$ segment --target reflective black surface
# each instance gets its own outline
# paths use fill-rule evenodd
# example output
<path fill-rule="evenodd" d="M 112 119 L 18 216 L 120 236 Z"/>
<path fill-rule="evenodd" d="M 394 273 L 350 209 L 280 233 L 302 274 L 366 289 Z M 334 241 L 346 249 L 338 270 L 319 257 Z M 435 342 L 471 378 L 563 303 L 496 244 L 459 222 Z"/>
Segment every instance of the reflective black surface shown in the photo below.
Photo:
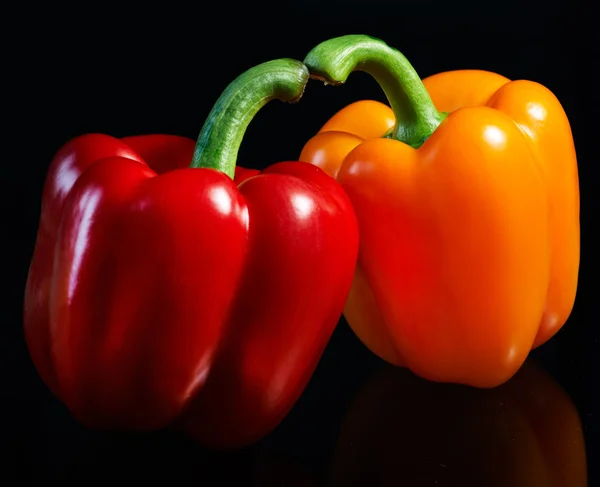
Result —
<path fill-rule="evenodd" d="M 232 451 L 207 451 L 174 431 L 139 433 L 91 431 L 77 424 L 63 406 L 39 383 L 21 398 L 5 398 L 2 431 L 4 474 L 23 485 L 52 480 L 79 484 L 120 479 L 143 482 L 161 479 L 177 485 L 222 485 L 228 482 L 260 486 L 344 486 L 391 485 L 430 486 L 548 486 L 583 487 L 588 485 L 589 449 L 594 443 L 590 410 L 583 410 L 547 370 L 548 358 L 538 351 L 507 384 L 488 390 L 424 381 L 406 370 L 384 364 L 361 346 L 343 320 L 304 394 L 289 415 L 270 435 L 248 448 Z"/>
<path fill-rule="evenodd" d="M 570 1 L 447 2 L 434 0 L 295 1 L 275 5 L 218 3 L 175 8 L 169 2 L 135 11 L 105 6 L 88 15 L 51 4 L 7 17 L 17 33 L 7 46 L 6 100 L 3 170 L 0 195 L 3 213 L 2 296 L 0 337 L 0 485 L 37 485 L 54 480 L 80 485 L 127 480 L 141 483 L 159 480 L 175 485 L 350 486 L 568 486 L 598 485 L 598 357 L 600 350 L 597 310 L 600 291 L 598 220 L 600 208 L 597 138 L 597 30 L 592 11 Z M 88 132 L 102 132 L 118 136 L 161 132 L 196 137 L 214 101 L 231 80 L 253 64 L 280 57 L 300 58 L 324 38 L 359 32 L 379 37 L 402 51 L 422 77 L 444 70 L 474 68 L 493 70 L 514 79 L 535 79 L 556 93 L 570 119 L 577 150 L 580 177 L 582 250 L 579 287 L 575 308 L 565 327 L 549 342 L 532 353 L 532 362 L 504 386 L 488 391 L 428 383 L 385 365 L 361 345 L 342 319 L 303 396 L 275 431 L 254 446 L 236 452 L 209 452 L 170 431 L 142 435 L 88 431 L 75 423 L 61 404 L 47 392 L 33 368 L 23 340 L 21 310 L 25 280 L 37 229 L 42 188 L 49 159 L 68 138 Z M 266 106 L 250 125 L 240 151 L 240 164 L 259 169 L 278 161 L 297 157 L 304 142 L 337 110 L 361 97 L 384 101 L 383 93 L 369 77 L 356 73 L 346 86 L 334 88 L 311 82 L 298 105 L 275 103 Z"/>

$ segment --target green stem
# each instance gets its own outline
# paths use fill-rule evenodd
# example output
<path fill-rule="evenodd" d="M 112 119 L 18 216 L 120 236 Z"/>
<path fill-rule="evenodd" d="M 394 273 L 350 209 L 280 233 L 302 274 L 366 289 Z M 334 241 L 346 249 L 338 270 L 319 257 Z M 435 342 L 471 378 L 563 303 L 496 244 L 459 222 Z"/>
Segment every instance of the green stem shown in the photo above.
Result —
<path fill-rule="evenodd" d="M 446 114 L 438 112 L 420 78 L 409 62 L 400 52 L 378 39 L 364 35 L 347 35 L 322 42 L 309 52 L 304 61 L 312 77 L 336 85 L 343 84 L 352 71 L 363 71 L 374 77 L 383 90 L 395 115 L 396 123 L 391 137 L 417 148 L 421 146 L 445 118 Z"/>
<path fill-rule="evenodd" d="M 256 114 L 265 104 L 274 99 L 292 103 L 299 101 L 303 94 L 309 75 L 307 67 L 299 61 L 285 58 L 266 62 L 249 69 L 229 84 L 215 103 L 204 124 L 198 137 L 190 167 L 195 168 L 210 168 L 220 170 L 233 179 L 235 171 L 237 157 L 243 137 L 250 122 Z"/>

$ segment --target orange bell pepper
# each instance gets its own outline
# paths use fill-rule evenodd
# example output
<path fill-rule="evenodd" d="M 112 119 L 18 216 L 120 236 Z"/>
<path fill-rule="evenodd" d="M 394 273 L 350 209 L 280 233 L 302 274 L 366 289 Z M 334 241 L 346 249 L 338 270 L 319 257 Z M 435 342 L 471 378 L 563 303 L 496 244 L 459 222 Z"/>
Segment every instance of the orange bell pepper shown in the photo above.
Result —
<path fill-rule="evenodd" d="M 569 122 L 560 102 L 546 87 L 531 81 L 511 81 L 497 74 L 475 70 L 440 73 L 422 81 L 403 55 L 380 40 L 359 34 L 330 39 L 316 46 L 304 59 L 313 77 L 334 85 L 343 84 L 351 72 L 359 69 L 373 76 L 383 89 L 391 106 L 368 99 L 354 103 L 336 113 L 304 147 L 299 159 L 321 167 L 341 183 L 353 203 L 359 221 L 360 250 L 352 288 L 344 310 L 345 319 L 364 344 L 379 357 L 395 365 L 405 365 L 418 375 L 434 381 L 463 383 L 478 387 L 494 387 L 506 381 L 519 369 L 531 350 L 545 342 L 563 326 L 572 311 L 576 294 L 580 256 L 579 191 L 576 155 Z"/>
<path fill-rule="evenodd" d="M 476 389 L 453 384 L 437 384 L 417 378 L 403 369 L 386 366 L 376 372 L 359 391 L 345 414 L 331 462 L 329 486 L 398 485 L 414 486 L 457 485 L 464 487 L 588 487 L 588 461 L 581 419 L 572 400 L 554 379 L 533 362 L 527 361 L 511 380 L 494 389 Z"/>

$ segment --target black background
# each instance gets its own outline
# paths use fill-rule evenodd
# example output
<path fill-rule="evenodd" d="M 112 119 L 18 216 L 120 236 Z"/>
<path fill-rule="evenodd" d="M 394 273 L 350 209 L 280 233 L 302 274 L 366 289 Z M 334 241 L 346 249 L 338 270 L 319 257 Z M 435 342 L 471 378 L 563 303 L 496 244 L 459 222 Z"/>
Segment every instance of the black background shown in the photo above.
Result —
<path fill-rule="evenodd" d="M 139 436 L 92 433 L 74 423 L 59 402 L 49 395 L 31 366 L 22 335 L 21 309 L 26 276 L 35 241 L 45 171 L 54 152 L 70 138 L 88 132 L 101 132 L 117 136 L 151 133 L 168 133 L 196 137 L 210 108 L 227 84 L 251 66 L 274 58 L 289 57 L 300 59 L 317 43 L 333 36 L 354 33 L 375 35 L 405 53 L 421 77 L 449 69 L 475 68 L 496 71 L 512 79 L 530 79 L 544 84 L 556 94 L 569 116 L 577 150 L 580 176 L 582 253 L 578 297 L 571 317 L 561 332 L 532 355 L 567 392 L 582 419 L 590 469 L 590 485 L 597 481 L 598 415 L 595 367 L 599 350 L 597 314 L 597 215 L 599 202 L 596 141 L 598 96 L 597 32 L 591 8 L 573 2 L 548 0 L 484 2 L 382 0 L 324 1 L 309 0 L 272 3 L 156 4 L 132 8 L 95 3 L 79 7 L 29 6 L 27 12 L 7 12 L 4 21 L 9 38 L 5 46 L 4 147 L 9 149 L 3 164 L 2 195 L 4 256 L 0 352 L 2 389 L 1 444 L 9 478 L 22 485 L 34 479 L 76 477 L 90 482 L 104 475 L 115 480 L 127 473 L 185 480 L 236 479 L 247 484 L 269 485 L 264 478 L 283 479 L 283 486 L 306 475 L 322 481 L 348 404 L 361 385 L 382 364 L 359 343 L 342 319 L 304 395 L 280 426 L 260 443 L 245 451 L 218 454 L 205 451 L 168 432 Z M 379 86 L 364 73 L 354 73 L 347 84 L 333 89 L 311 80 L 300 103 L 291 105 L 274 101 L 261 110 L 248 128 L 237 162 L 242 166 L 261 168 L 278 161 L 297 158 L 304 142 L 336 111 L 352 101 L 367 98 L 385 101 Z M 404 482 L 399 470 L 397 484 Z"/>

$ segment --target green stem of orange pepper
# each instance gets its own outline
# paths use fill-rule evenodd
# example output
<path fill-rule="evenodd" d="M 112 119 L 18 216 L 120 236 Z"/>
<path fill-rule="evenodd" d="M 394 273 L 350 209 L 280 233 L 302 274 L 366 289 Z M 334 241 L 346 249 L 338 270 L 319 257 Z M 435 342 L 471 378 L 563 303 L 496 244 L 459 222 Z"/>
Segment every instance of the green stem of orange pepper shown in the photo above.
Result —
<path fill-rule="evenodd" d="M 447 115 L 438 111 L 417 73 L 407 59 L 400 52 L 378 39 L 364 35 L 347 35 L 322 42 L 309 52 L 304 61 L 310 72 L 312 78 L 319 79 L 334 85 L 343 84 L 352 71 L 363 71 L 372 76 L 382 88 L 395 115 L 396 123 L 390 137 L 403 142 L 415 148 L 419 148 L 435 130 Z"/>

